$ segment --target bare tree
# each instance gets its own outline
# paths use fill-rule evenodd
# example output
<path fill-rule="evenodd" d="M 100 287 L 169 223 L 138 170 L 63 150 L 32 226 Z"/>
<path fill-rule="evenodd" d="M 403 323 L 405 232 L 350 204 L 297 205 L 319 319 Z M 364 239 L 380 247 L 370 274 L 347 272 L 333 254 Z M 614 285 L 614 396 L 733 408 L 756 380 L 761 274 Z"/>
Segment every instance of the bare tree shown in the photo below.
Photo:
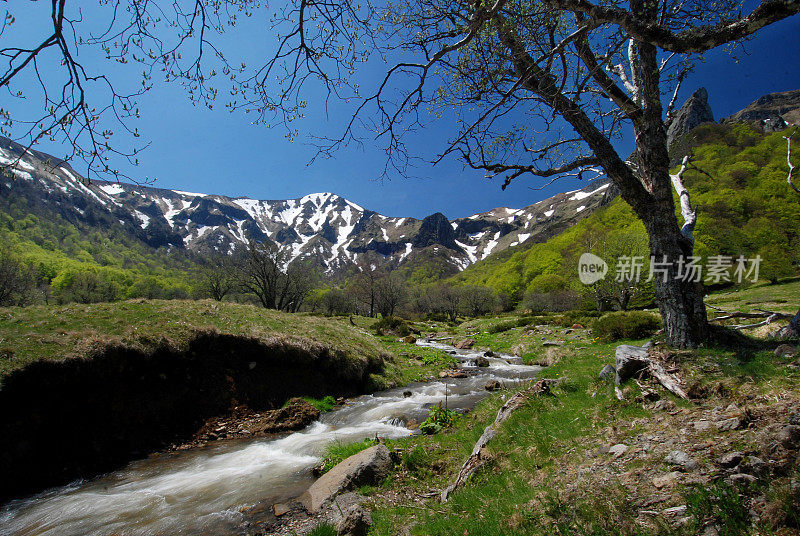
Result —
<path fill-rule="evenodd" d="M 384 317 L 389 317 L 394 316 L 397 308 L 404 303 L 407 297 L 407 284 L 398 274 L 394 272 L 384 274 L 376 280 L 376 295 L 375 299 L 376 309 Z"/>
<path fill-rule="evenodd" d="M 233 270 L 234 266 L 229 257 L 225 256 L 215 256 L 207 261 L 207 264 L 202 271 L 201 279 L 201 287 L 204 292 L 213 299 L 217 301 L 221 301 L 236 287 L 236 279 Z"/>
<path fill-rule="evenodd" d="M 477 317 L 482 316 L 490 312 L 494 309 L 496 300 L 492 289 L 488 287 L 473 285 L 469 285 L 460 288 L 462 309 L 468 316 Z"/>
<path fill-rule="evenodd" d="M 358 272 L 351 282 L 349 290 L 359 302 L 363 304 L 369 317 L 374 317 L 376 313 L 376 308 L 378 293 L 378 282 L 380 278 L 385 276 L 385 273 L 378 269 L 374 263 L 362 262 L 357 265 Z"/>
<path fill-rule="evenodd" d="M 237 276 L 239 283 L 245 291 L 254 294 L 264 308 L 273 309 L 277 308 L 279 292 L 283 288 L 282 281 L 284 277 L 283 269 L 287 260 L 287 254 L 272 242 L 262 242 L 250 241 L 245 251 L 239 254 L 237 261 Z"/>

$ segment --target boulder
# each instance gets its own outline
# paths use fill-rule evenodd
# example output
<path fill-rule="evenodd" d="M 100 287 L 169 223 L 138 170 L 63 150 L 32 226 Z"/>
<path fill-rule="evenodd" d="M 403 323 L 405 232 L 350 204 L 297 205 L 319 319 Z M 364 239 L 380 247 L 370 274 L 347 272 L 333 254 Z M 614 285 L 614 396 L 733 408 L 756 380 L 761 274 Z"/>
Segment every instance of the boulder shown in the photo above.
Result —
<path fill-rule="evenodd" d="M 620 345 L 615 349 L 616 373 L 615 382 L 618 386 L 648 367 L 648 351 L 646 348 L 629 345 Z"/>
<path fill-rule="evenodd" d="M 686 453 L 679 450 L 673 450 L 665 458 L 665 462 L 671 465 L 675 465 L 682 470 L 687 471 L 694 470 L 698 466 L 697 462 Z"/>
<path fill-rule="evenodd" d="M 485 384 L 484 389 L 488 391 L 496 391 L 502 389 L 502 384 L 497 380 L 490 380 Z"/>
<path fill-rule="evenodd" d="M 616 374 L 616 370 L 613 365 L 608 364 L 599 372 L 599 378 L 603 380 L 612 378 Z"/>
<path fill-rule="evenodd" d="M 736 417 L 731 417 L 733 418 L 724 419 L 716 422 L 715 425 L 719 431 L 730 431 L 735 430 L 740 427 L 741 423 L 740 419 Z"/>
<path fill-rule="evenodd" d="M 367 536 L 372 522 L 371 514 L 361 505 L 353 505 L 344 512 L 342 518 L 338 523 L 336 527 L 338 536 Z"/>
<path fill-rule="evenodd" d="M 571 326 L 571 329 L 585 329 L 583 325 L 578 323 L 576 323 Z"/>
<path fill-rule="evenodd" d="M 471 349 L 474 345 L 476 341 L 470 338 L 466 338 L 456 342 L 454 345 L 455 348 L 460 349 Z"/>
<path fill-rule="evenodd" d="M 300 497 L 300 501 L 310 513 L 316 513 L 322 507 L 335 498 L 339 493 L 365 485 L 372 485 L 377 484 L 388 476 L 392 466 L 389 449 L 384 445 L 380 444 L 369 448 L 346 459 L 321 477 Z"/>
<path fill-rule="evenodd" d="M 404 343 L 413 344 L 415 344 L 417 340 L 413 335 L 407 335 L 402 339 Z"/>
<path fill-rule="evenodd" d="M 674 471 L 665 474 L 661 476 L 653 478 L 652 482 L 655 488 L 660 489 L 666 487 L 670 487 L 676 484 L 680 476 L 679 472 Z"/>
<path fill-rule="evenodd" d="M 403 393 L 404 398 L 408 398 L 413 396 L 413 392 L 409 390 L 405 391 Z"/>
<path fill-rule="evenodd" d="M 800 426 L 791 424 L 785 426 L 778 432 L 777 437 L 778 442 L 785 448 L 790 450 L 797 449 L 800 445 Z"/>
<path fill-rule="evenodd" d="M 792 357 L 796 355 L 798 351 L 797 347 L 787 344 L 781 344 L 776 348 L 774 352 L 775 356 L 780 357 Z"/>
<path fill-rule="evenodd" d="M 482 356 L 478 356 L 475 361 L 477 367 L 489 367 L 489 363 L 488 359 Z"/>
<path fill-rule="evenodd" d="M 496 355 L 493 351 L 489 350 L 488 350 L 484 352 L 483 356 L 486 357 L 496 357 Z"/>
<path fill-rule="evenodd" d="M 543 340 L 542 346 L 563 346 L 564 343 L 560 341 L 549 340 L 545 340 L 544 342 Z"/>
<path fill-rule="evenodd" d="M 726 454 L 720 457 L 717 461 L 718 464 L 724 468 L 730 469 L 735 467 L 741 463 L 744 458 L 744 454 L 741 452 L 735 451 Z"/>
<path fill-rule="evenodd" d="M 616 444 L 609 448 L 608 453 L 617 458 L 621 457 L 628 449 L 627 445 L 621 444 Z"/>

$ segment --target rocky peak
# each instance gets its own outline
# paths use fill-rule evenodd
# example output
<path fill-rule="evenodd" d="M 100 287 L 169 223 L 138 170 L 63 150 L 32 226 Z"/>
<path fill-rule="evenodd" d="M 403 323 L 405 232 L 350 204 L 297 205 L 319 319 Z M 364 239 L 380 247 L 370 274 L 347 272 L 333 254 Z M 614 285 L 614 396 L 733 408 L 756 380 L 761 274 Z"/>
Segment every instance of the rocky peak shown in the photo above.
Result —
<path fill-rule="evenodd" d="M 423 219 L 417 233 L 412 242 L 412 246 L 418 248 L 423 248 L 434 244 L 438 244 L 457 251 L 461 251 L 461 249 L 455 242 L 455 234 L 452 226 L 448 219 L 441 213 L 438 212 Z"/>
<path fill-rule="evenodd" d="M 710 106 L 708 103 L 708 93 L 706 89 L 701 87 L 692 94 L 675 114 L 668 128 L 667 134 L 668 146 L 671 146 L 674 141 L 701 124 L 708 122 L 714 122 L 713 114 Z"/>
<path fill-rule="evenodd" d="M 784 92 L 778 92 L 764 95 L 740 111 L 723 120 L 722 123 L 746 122 L 766 132 L 772 132 L 782 130 L 791 125 L 800 125 L 800 90 Z"/>

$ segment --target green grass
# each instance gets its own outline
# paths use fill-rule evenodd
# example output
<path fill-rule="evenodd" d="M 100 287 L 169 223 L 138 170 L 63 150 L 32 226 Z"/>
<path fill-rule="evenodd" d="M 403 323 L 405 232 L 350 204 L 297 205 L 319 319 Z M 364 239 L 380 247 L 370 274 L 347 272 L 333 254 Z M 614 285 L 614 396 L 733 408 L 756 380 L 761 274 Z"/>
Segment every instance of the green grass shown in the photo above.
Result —
<path fill-rule="evenodd" d="M 554 389 L 557 396 L 536 398 L 512 416 L 489 446 L 492 456 L 503 459 L 490 468 L 478 472 L 467 487 L 458 491 L 448 503 L 420 509 L 401 506 L 380 507 L 372 514 L 376 522 L 375 534 L 384 535 L 395 534 L 398 526 L 411 515 L 418 521 L 411 534 L 479 534 L 487 536 L 505 534 L 533 534 L 531 527 L 538 526 L 535 511 L 525 507 L 548 487 L 547 482 L 531 486 L 531 475 L 543 471 L 549 475 L 557 473 L 564 453 L 582 446 L 586 436 L 596 432 L 608 419 L 631 419 L 645 414 L 639 406 L 619 407 L 615 400 L 612 385 L 596 381 L 597 373 L 604 364 L 613 360 L 613 346 L 594 342 L 582 341 L 588 346 L 573 358 L 544 370 L 542 376 L 569 379 Z M 416 478 L 405 485 L 417 486 L 420 491 L 446 486 L 456 468 L 469 456 L 472 447 L 503 401 L 499 396 L 484 401 L 472 412 L 457 422 L 453 429 L 432 436 L 403 439 L 391 443 L 405 450 L 401 464 Z"/>
<path fill-rule="evenodd" d="M 336 528 L 332 525 L 328 524 L 321 524 L 316 527 L 313 531 L 309 533 L 309 536 L 337 536 L 337 532 Z"/>
<path fill-rule="evenodd" d="M 754 285 L 745 289 L 737 291 L 721 291 L 707 296 L 706 303 L 728 310 L 738 310 L 746 312 L 750 312 L 760 308 L 780 312 L 794 314 L 800 305 L 800 280 L 794 279 L 773 285 L 763 282 Z M 711 310 L 710 317 L 716 316 Z"/>
<path fill-rule="evenodd" d="M 641 404 L 632 402 L 621 403 L 615 398 L 613 382 L 599 380 L 597 374 L 604 365 L 614 361 L 614 348 L 619 344 L 641 344 L 644 340 L 625 340 L 607 344 L 582 331 L 580 338 L 566 342 L 568 351 L 560 362 L 543 370 L 540 376 L 561 379 L 552 397 L 535 397 L 514 413 L 488 445 L 489 462 L 443 505 L 434 498 L 410 502 L 377 500 L 373 515 L 375 526 L 370 534 L 390 536 L 406 526 L 412 536 L 479 534 L 483 536 L 575 534 L 606 535 L 690 534 L 691 528 L 674 528 L 654 518 L 650 527 L 639 525 L 635 495 L 614 479 L 592 487 L 570 487 L 586 455 L 610 444 L 609 433 L 615 442 L 626 442 L 647 432 L 657 415 Z M 398 493 L 422 494 L 448 486 L 487 424 L 491 423 L 507 395 L 487 398 L 449 429 L 432 436 L 411 437 L 389 442 L 389 446 L 402 452 L 396 474 L 382 486 L 389 498 Z M 713 387 L 722 384 L 731 394 L 754 393 L 767 396 L 786 388 L 797 390 L 798 375 L 787 370 L 771 353 L 754 343 L 752 352 L 743 355 L 740 349 L 712 346 L 678 356 L 685 364 L 685 382 L 702 381 Z M 488 327 L 499 322 L 514 322 L 514 317 L 471 320 L 454 329 L 456 338 L 479 331 L 474 336 L 479 346 L 498 351 L 531 340 L 520 328 L 488 334 Z M 741 511 L 723 495 L 718 498 L 695 497 L 694 519 L 738 515 Z M 634 459 L 626 469 L 660 468 L 661 459 Z M 627 401 L 633 401 L 641 391 L 631 381 L 623 388 Z M 685 411 L 694 406 L 662 391 L 663 395 Z M 533 341 L 534 353 L 543 350 L 537 341 Z M 561 334 L 557 327 L 549 326 L 554 333 Z"/>
<path fill-rule="evenodd" d="M 385 377 L 391 378 L 392 385 L 404 385 L 414 382 L 425 381 L 436 377 L 439 371 L 448 368 L 459 360 L 446 352 L 438 349 L 417 346 L 416 344 L 401 342 L 397 337 L 387 336 L 378 336 L 376 338 L 385 350 L 395 356 L 395 360 L 386 363 Z"/>
<path fill-rule="evenodd" d="M 332 396 L 326 396 L 322 398 L 304 397 L 300 397 L 304 400 L 309 403 L 313 406 L 318 410 L 323 413 L 331 411 L 337 406 L 336 399 Z M 288 400 L 284 406 L 284 407 L 289 404 Z"/>

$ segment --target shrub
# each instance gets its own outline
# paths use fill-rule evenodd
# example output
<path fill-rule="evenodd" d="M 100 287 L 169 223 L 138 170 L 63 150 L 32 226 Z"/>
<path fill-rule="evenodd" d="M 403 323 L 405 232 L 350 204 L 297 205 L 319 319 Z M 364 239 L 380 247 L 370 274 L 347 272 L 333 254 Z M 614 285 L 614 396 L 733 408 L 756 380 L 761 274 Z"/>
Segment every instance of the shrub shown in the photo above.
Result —
<path fill-rule="evenodd" d="M 639 339 L 647 337 L 651 335 L 659 328 L 661 324 L 658 317 L 649 313 L 638 311 L 627 312 L 623 311 L 619 311 L 606 314 L 595 320 L 592 325 L 593 333 L 603 340 L 608 341 L 615 341 L 621 339 Z"/>
<path fill-rule="evenodd" d="M 518 326 L 518 322 L 515 320 L 508 320 L 510 321 L 505 321 L 494 324 L 488 328 L 488 332 L 493 334 L 500 333 L 510 330 Z"/>
<path fill-rule="evenodd" d="M 569 327 L 575 324 L 590 325 L 596 318 L 601 317 L 603 313 L 596 311 L 573 310 L 571 311 L 567 311 L 554 317 L 551 321 L 555 324 L 560 326 Z"/>
<path fill-rule="evenodd" d="M 372 325 L 372 328 L 377 335 L 389 335 L 393 334 L 402 337 L 410 334 L 411 331 L 406 321 L 401 318 L 390 316 L 382 318 Z"/>
<path fill-rule="evenodd" d="M 428 435 L 436 434 L 444 429 L 452 426 L 456 421 L 459 415 L 456 411 L 445 408 L 441 404 L 431 407 L 429 411 L 429 417 L 419 425 L 419 430 Z"/>

